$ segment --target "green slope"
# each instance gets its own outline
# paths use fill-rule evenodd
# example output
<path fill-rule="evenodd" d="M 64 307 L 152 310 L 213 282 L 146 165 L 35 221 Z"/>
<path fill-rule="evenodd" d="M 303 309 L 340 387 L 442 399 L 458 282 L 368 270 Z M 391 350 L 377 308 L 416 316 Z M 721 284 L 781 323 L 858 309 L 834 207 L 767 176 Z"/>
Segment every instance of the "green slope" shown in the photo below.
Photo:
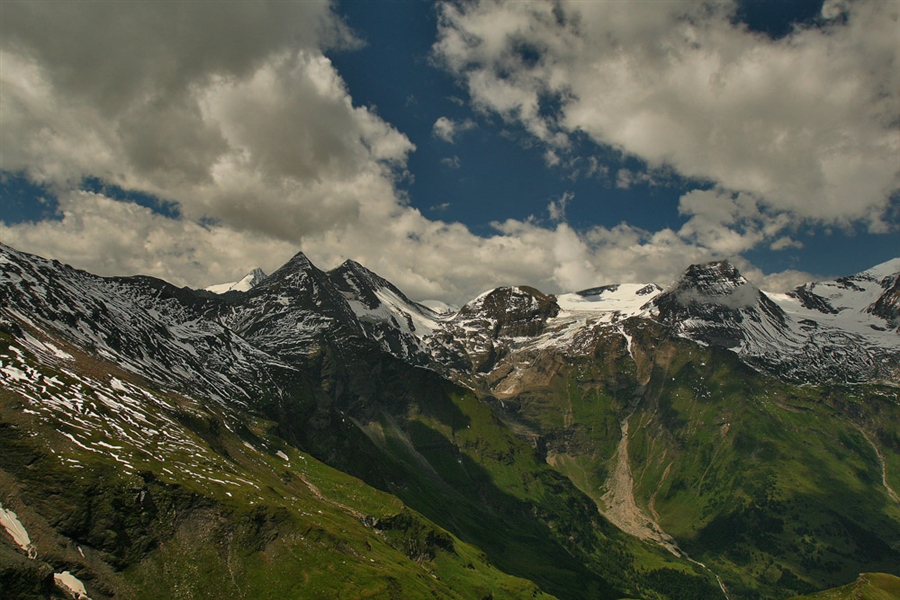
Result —
<path fill-rule="evenodd" d="M 646 323 L 631 323 L 634 359 L 628 354 L 623 337 L 614 333 L 600 339 L 593 354 L 566 362 L 543 356 L 545 376 L 493 406 L 512 426 L 545 446 L 547 459 L 602 507 L 616 468 L 622 421 L 629 420 L 628 458 L 637 508 L 674 538 L 680 549 L 721 576 L 733 598 L 781 598 L 849 580 L 862 570 L 898 573 L 900 562 L 900 507 L 882 481 L 882 464 L 888 485 L 900 490 L 900 403 L 896 387 L 862 386 L 791 386 L 752 371 L 730 353 L 664 337 L 659 329 Z"/>
<path fill-rule="evenodd" d="M 503 574 L 487 560 L 483 551 L 461 541 L 394 497 L 323 464 L 271 434 L 275 423 L 152 388 L 116 369 L 68 348 L 78 360 L 54 367 L 41 364 L 26 352 L 11 350 L 8 336 L 0 340 L 0 361 L 28 375 L 35 385 L 0 391 L 0 504 L 16 511 L 38 551 L 32 561 L 0 530 L 0 596 L 19 599 L 55 597 L 52 574 L 67 570 L 84 582 L 91 598 L 367 598 L 503 598 L 546 597 L 532 582 Z M 154 431 L 158 444 L 147 444 L 147 431 Z M 130 407 L 128 400 L 140 396 L 145 400 Z M 116 411 L 112 398 L 123 402 Z"/>
<path fill-rule="evenodd" d="M 562 598 L 671 597 L 673 587 L 701 590 L 699 597 L 722 597 L 711 573 L 694 564 L 621 532 L 600 515 L 594 501 L 544 461 L 540 452 L 514 434 L 484 400 L 424 369 L 415 369 L 383 353 L 357 354 L 355 363 L 345 370 L 320 368 L 326 387 L 342 390 L 330 405 L 356 424 L 374 448 L 356 440 L 352 460 L 346 460 L 334 449 L 347 447 L 330 439 L 328 446 L 310 449 L 335 466 L 359 476 L 372 485 L 391 492 L 441 526 L 482 549 L 497 566 L 508 573 L 533 580 L 547 592 Z M 312 419 L 305 426 L 324 419 Z"/>
<path fill-rule="evenodd" d="M 805 596 L 795 598 L 794 600 L 895 600 L 900 597 L 900 577 L 883 573 L 861 573 L 855 582 L 847 585 Z"/>

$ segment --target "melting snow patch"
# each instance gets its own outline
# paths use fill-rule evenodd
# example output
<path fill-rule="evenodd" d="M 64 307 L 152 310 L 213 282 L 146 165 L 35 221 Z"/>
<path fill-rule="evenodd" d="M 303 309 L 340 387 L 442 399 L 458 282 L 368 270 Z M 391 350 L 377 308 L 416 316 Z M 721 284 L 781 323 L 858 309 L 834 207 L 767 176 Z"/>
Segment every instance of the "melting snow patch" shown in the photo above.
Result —
<path fill-rule="evenodd" d="M 280 450 L 276 452 L 276 455 L 286 461 L 289 461 L 289 457 L 282 451 Z"/>
<path fill-rule="evenodd" d="M 110 449 L 121 450 L 125 447 L 121 446 L 117 446 L 103 442 L 104 441 L 98 441 L 94 444 Z"/>
<path fill-rule="evenodd" d="M 25 342 L 35 350 L 42 353 L 51 355 L 56 358 L 64 360 L 73 360 L 74 357 L 68 353 L 60 349 L 48 341 L 47 342 L 43 342 L 26 332 L 24 336 Z"/>
<path fill-rule="evenodd" d="M 0 368 L 0 372 L 4 373 L 11 379 L 17 381 L 29 381 L 29 377 L 21 370 L 15 367 L 11 366 L 4 366 Z"/>
<path fill-rule="evenodd" d="M 90 600 L 86 593 L 84 585 L 79 579 L 75 577 L 68 571 L 54 574 L 54 582 L 57 587 L 73 595 L 76 600 Z"/>
<path fill-rule="evenodd" d="M 627 350 L 632 359 L 634 359 L 633 346 L 633 339 L 630 335 L 625 332 L 624 327 L 619 327 L 619 331 L 626 340 L 627 344 Z"/>
<path fill-rule="evenodd" d="M 30 559 L 34 559 L 36 555 L 35 549 L 26 530 L 17 517 L 16 513 L 7 509 L 3 509 L 0 504 L 0 523 L 12 537 L 18 546 L 25 551 Z"/>

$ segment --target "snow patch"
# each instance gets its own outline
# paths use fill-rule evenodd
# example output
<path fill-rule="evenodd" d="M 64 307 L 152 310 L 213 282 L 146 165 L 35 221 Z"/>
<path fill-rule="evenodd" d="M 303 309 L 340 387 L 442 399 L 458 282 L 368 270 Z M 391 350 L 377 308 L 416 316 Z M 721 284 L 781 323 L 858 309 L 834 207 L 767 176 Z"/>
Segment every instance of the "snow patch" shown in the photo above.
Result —
<path fill-rule="evenodd" d="M 244 292 L 248 291 L 263 281 L 268 276 L 260 269 L 255 269 L 238 281 L 218 284 L 206 287 L 205 290 L 218 294 L 223 294 L 230 291 L 237 291 Z"/>
<path fill-rule="evenodd" d="M 624 327 L 620 327 L 619 331 L 626 340 L 627 346 L 627 350 L 632 359 L 634 360 L 633 345 L 633 337 L 624 331 Z"/>
<path fill-rule="evenodd" d="M 28 532 L 19 520 L 15 512 L 3 508 L 0 503 L 0 523 L 11 536 L 18 546 L 27 554 L 29 559 L 34 559 L 36 556 L 36 551 L 31 542 Z"/>
<path fill-rule="evenodd" d="M 79 579 L 75 577 L 68 571 L 54 574 L 54 582 L 58 588 L 74 596 L 75 600 L 90 600 L 86 592 L 85 586 Z"/>
<path fill-rule="evenodd" d="M 620 318 L 626 318 L 640 314 L 643 306 L 660 294 L 661 290 L 653 284 L 642 284 L 621 284 L 597 289 L 597 293 L 590 293 L 584 292 L 563 294 L 557 297 L 557 302 L 563 311 L 574 312 L 589 312 L 602 314 L 617 313 Z"/>

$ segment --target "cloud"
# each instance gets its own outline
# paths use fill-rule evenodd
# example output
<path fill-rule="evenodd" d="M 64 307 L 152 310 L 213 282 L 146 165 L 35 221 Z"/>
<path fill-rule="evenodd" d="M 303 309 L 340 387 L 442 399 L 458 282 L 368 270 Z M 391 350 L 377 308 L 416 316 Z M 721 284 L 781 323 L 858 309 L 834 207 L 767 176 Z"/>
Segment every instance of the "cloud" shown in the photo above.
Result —
<path fill-rule="evenodd" d="M 433 126 L 433 132 L 434 136 L 448 143 L 455 143 L 455 138 L 459 133 L 473 129 L 476 125 L 473 120 L 468 119 L 461 121 L 456 121 L 444 116 L 440 116 L 435 122 Z"/>
<path fill-rule="evenodd" d="M 351 45 L 355 43 L 342 23 L 332 16 L 328 1 L 320 0 L 298 3 L 270 2 L 197 2 L 173 3 L 160 0 L 146 0 L 139 3 L 79 3 L 75 4 L 13 3 L 4 7 L 4 18 L 0 30 L 4 48 L 28 55 L 47 70 L 49 81 L 72 96 L 100 106 L 108 113 L 121 114 L 148 100 L 172 98 L 188 92 L 189 88 L 213 74 L 243 77 L 251 73 L 275 50 L 288 48 L 309 50 L 326 45 Z"/>
<path fill-rule="evenodd" d="M 446 157 L 441 159 L 441 164 L 450 169 L 459 169 L 461 166 L 461 162 L 458 156 L 455 155 L 451 157 Z"/>
<path fill-rule="evenodd" d="M 680 1 L 653 3 L 582 2 L 532 3 L 487 1 L 441 4 L 435 57 L 465 85 L 475 107 L 519 124 L 558 154 L 571 147 L 571 135 L 584 133 L 595 142 L 643 159 L 652 168 L 667 166 L 682 176 L 711 181 L 721 189 L 750 193 L 769 210 L 790 215 L 793 219 L 846 225 L 857 220 L 870 223 L 873 230 L 882 227 L 890 193 L 898 188 L 900 89 L 898 4 L 885 2 L 825 3 L 822 27 L 799 28 L 783 39 L 771 40 L 732 22 L 735 4 Z M 621 185 L 631 185 L 631 177 L 619 177 Z"/>
<path fill-rule="evenodd" d="M 556 199 L 552 199 L 548 205 L 548 212 L 551 220 L 556 222 L 565 221 L 566 217 L 566 209 L 568 204 L 574 199 L 575 195 L 573 192 L 567 191 L 558 198 Z"/>
<path fill-rule="evenodd" d="M 343 227 L 359 217 L 363 202 L 395 207 L 404 203 L 395 186 L 415 145 L 366 107 L 355 107 L 342 79 L 321 50 L 329 45 L 354 43 L 326 2 L 180 3 L 149 2 L 110 5 L 91 3 L 53 8 L 41 3 L 17 3 L 4 8 L 0 53 L 3 69 L 0 78 L 0 144 L 3 170 L 20 172 L 62 194 L 77 189 L 84 177 L 96 177 L 123 188 L 138 190 L 177 202 L 183 218 L 196 223 L 212 219 L 227 229 L 300 244 L 308 233 Z M 76 194 L 68 207 L 70 225 L 79 212 Z"/>
<path fill-rule="evenodd" d="M 10 226 L 0 223 L 0 240 L 14 247 L 48 256 L 101 275 L 147 274 L 161 278 L 177 285 L 203 286 L 229 280 L 259 265 L 271 271 L 296 250 L 292 243 L 249 236 L 222 226 L 205 227 L 188 220 L 168 218 L 136 204 L 117 201 L 102 195 L 89 192 L 68 192 L 59 197 L 61 219 L 19 224 Z"/>
<path fill-rule="evenodd" d="M 718 189 L 706 190 L 694 190 L 682 196 L 679 201 L 679 213 L 690 218 L 678 231 L 679 236 L 710 250 L 719 256 L 733 256 L 750 249 L 767 240 L 771 240 L 791 224 L 791 217 L 783 212 L 779 214 L 768 209 L 753 194 L 728 192 Z M 785 235 L 771 244 L 771 249 L 778 250 L 798 245 Z"/>
<path fill-rule="evenodd" d="M 564 222 L 568 193 L 550 203 L 551 226 L 530 220 L 498 222 L 487 236 L 476 236 L 462 224 L 431 220 L 409 205 L 396 182 L 406 176 L 407 158 L 416 149 L 407 137 L 366 107 L 354 106 L 349 90 L 322 49 L 354 42 L 325 2 L 146 2 L 132 3 L 9 3 L 0 22 L 0 167 L 45 184 L 59 199 L 60 220 L 0 226 L 0 239 L 20 249 L 50 256 L 103 275 L 145 273 L 194 287 L 232 280 L 257 266 L 271 271 L 300 249 L 324 269 L 353 257 L 389 279 L 415 298 L 441 298 L 458 304 L 495 285 L 528 283 L 552 293 L 617 282 L 670 282 L 685 266 L 766 241 L 781 245 L 788 212 L 811 215 L 766 195 L 758 186 L 743 190 L 723 174 L 721 186 L 682 197 L 683 229 L 649 232 L 626 225 L 577 231 Z M 549 154 L 590 174 L 607 175 L 597 160 L 572 158 L 567 148 L 569 134 L 579 130 L 655 161 L 657 154 L 686 173 L 718 173 L 695 150 L 663 145 L 646 151 L 591 114 L 581 98 L 599 84 L 587 75 L 593 60 L 603 69 L 619 59 L 597 56 L 597 15 L 608 3 L 585 3 L 564 12 L 585 11 L 570 39 L 557 33 L 556 17 L 535 20 L 542 4 L 443 9 L 440 52 L 448 65 L 468 81 L 471 96 L 481 108 L 522 122 L 547 145 Z M 622 92 L 656 95 L 657 102 L 674 92 L 671 118 L 692 133 L 704 131 L 679 102 L 686 91 L 648 71 L 642 76 L 633 69 L 675 59 L 652 45 L 621 65 Z M 667 3 L 663 12 L 619 13 L 621 47 L 657 36 L 683 54 L 696 51 L 667 30 L 678 11 Z M 177 203 L 177 219 L 78 188 L 87 176 Z M 870 133 L 871 156 L 879 157 L 885 143 L 871 104 L 857 100 L 862 116 L 837 110 L 834 119 L 847 119 L 846 145 L 853 151 L 857 127 Z M 884 74 L 877 59 L 868 71 L 850 75 L 826 69 L 850 96 L 862 88 L 847 84 Z M 485 12 L 483 46 L 469 48 L 462 33 L 478 9 Z M 435 136 L 451 142 L 475 123 L 444 118 L 435 123 Z M 525 43 L 547 43 L 534 62 L 509 53 L 507 34 Z M 700 47 L 706 47 L 723 26 L 698 13 Z M 765 162 L 750 154 L 745 172 L 779 183 Z M 470 72 L 467 66 L 499 60 L 511 77 L 498 83 L 495 65 Z M 615 93 L 597 95 L 598 110 L 625 106 Z M 862 187 L 862 214 L 878 215 L 879 206 Z M 639 109 L 629 108 L 621 118 L 648 127 Z M 812 146 L 830 139 L 806 121 Z M 885 181 L 877 160 L 869 163 L 873 185 Z M 793 126 L 786 127 L 786 141 L 804 150 Z M 723 90 L 732 95 L 731 71 L 722 66 Z M 746 49 L 735 43 L 733 62 L 747 62 Z M 883 36 L 883 27 L 874 22 L 873 40 L 858 42 L 872 45 Z M 552 100 L 564 107 L 558 118 L 544 109 Z M 838 163 L 844 158 L 842 147 L 824 145 Z M 837 27 L 831 42 L 839 50 L 846 35 Z M 706 99 L 713 120 L 722 117 L 714 101 Z M 723 123 L 722 140 L 729 140 L 735 124 Z M 648 141 L 674 124 L 647 132 Z M 833 58 L 847 68 L 853 56 Z M 762 60 L 758 77 L 765 77 L 769 66 Z M 798 182 L 809 175 L 798 168 Z"/>
<path fill-rule="evenodd" d="M 232 280 L 258 266 L 271 273 L 300 248 L 322 269 L 333 268 L 349 257 L 362 262 L 417 299 L 436 298 L 460 305 L 489 288 L 501 285 L 531 284 L 551 294 L 572 291 L 609 283 L 653 281 L 666 286 L 690 264 L 722 257 L 668 229 L 653 233 L 624 224 L 612 228 L 596 227 L 580 232 L 561 222 L 549 229 L 531 221 L 508 220 L 494 224 L 495 233 L 478 237 L 461 224 L 429 220 L 412 208 L 381 203 L 363 204 L 359 219 L 341 226 L 307 234 L 300 244 L 231 227 L 222 223 L 201 225 L 190 220 L 165 217 L 145 207 L 114 200 L 100 194 L 78 191 L 59 196 L 61 219 L 8 226 L 0 224 L 0 239 L 17 248 L 58 259 L 102 275 L 149 274 L 180 285 L 199 287 Z M 736 262 L 753 282 L 782 281 L 774 276 L 767 276 L 739 257 Z M 794 271 L 787 275 L 792 287 L 803 281 Z"/>
<path fill-rule="evenodd" d="M 796 248 L 798 249 L 803 248 L 803 243 L 799 241 L 794 240 L 788 236 L 784 236 L 779 238 L 770 244 L 769 248 L 774 251 L 783 250 L 789 248 Z"/>
<path fill-rule="evenodd" d="M 620 168 L 616 173 L 616 187 L 620 189 L 628 189 L 636 185 L 648 185 L 652 186 L 663 185 L 671 175 L 666 168 L 658 168 L 654 170 L 646 171 L 636 171 L 625 168 Z"/>
<path fill-rule="evenodd" d="M 794 270 L 788 270 L 764 276 L 756 270 L 750 274 L 754 277 L 748 276 L 760 288 L 770 292 L 781 293 L 793 290 L 798 287 L 810 281 L 822 281 L 824 277 L 806 272 Z"/>

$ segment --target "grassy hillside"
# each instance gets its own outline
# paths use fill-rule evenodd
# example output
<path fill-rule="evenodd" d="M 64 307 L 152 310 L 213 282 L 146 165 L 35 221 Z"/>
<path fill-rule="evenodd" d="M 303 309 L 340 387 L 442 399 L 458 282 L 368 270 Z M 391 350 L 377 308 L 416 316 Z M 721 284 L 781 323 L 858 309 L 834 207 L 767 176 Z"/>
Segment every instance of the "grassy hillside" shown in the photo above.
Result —
<path fill-rule="evenodd" d="M 622 533 L 599 515 L 593 502 L 500 421 L 484 401 L 427 371 L 415 369 L 380 353 L 361 354 L 349 365 L 327 356 L 313 357 L 309 370 L 274 373 L 283 393 L 256 397 L 247 405 L 196 399 L 158 388 L 61 341 L 43 339 L 53 351 L 37 356 L 34 345 L 3 332 L 0 336 L 0 363 L 6 384 L 0 393 L 0 504 L 17 512 L 39 553 L 32 561 L 0 531 L 0 583 L 17 598 L 43 598 L 54 595 L 53 574 L 68 571 L 85 583 L 91 598 L 296 598 L 361 597 L 384 598 L 646 598 L 717 597 L 717 587 L 707 571 Z"/>
<path fill-rule="evenodd" d="M 91 598 L 342 598 L 504 598 L 547 597 L 532 582 L 507 575 L 494 567 L 481 550 L 462 541 L 396 499 L 326 465 L 272 434 L 274 422 L 159 390 L 68 347 L 74 359 L 54 367 L 42 364 L 5 335 L 0 341 L 0 361 L 7 372 L 21 374 L 15 385 L 0 389 L 0 504 L 17 512 L 38 553 L 30 561 L 5 532 L 0 532 L 0 596 L 14 598 L 47 598 L 56 595 L 52 574 L 67 570 L 84 582 Z"/>
<path fill-rule="evenodd" d="M 611 492 L 624 472 L 632 477 L 635 527 L 651 530 L 656 525 L 673 538 L 678 550 L 703 563 L 722 578 L 732 598 L 782 598 L 842 583 L 862 571 L 883 571 L 900 574 L 900 506 L 888 488 L 900 489 L 900 403 L 896 387 L 862 386 L 791 386 L 752 371 L 730 353 L 664 337 L 653 325 L 632 323 L 634 357 L 629 355 L 623 336 L 613 333 L 599 339 L 594 354 L 568 362 L 550 357 L 524 357 L 523 362 L 543 360 L 544 375 L 494 404 L 495 409 L 521 434 L 543 447 L 548 460 L 610 515 L 621 495 Z M 627 471 L 619 463 L 622 438 L 627 429 Z M 502 390 L 503 380 L 489 383 Z"/>
<path fill-rule="evenodd" d="M 330 423 L 327 431 L 334 432 L 334 418 L 313 417 L 304 424 L 309 450 L 331 463 L 394 495 L 442 527 L 481 549 L 502 571 L 537 582 L 544 591 L 562 598 L 676 597 L 667 594 L 673 587 L 700 590 L 700 597 L 717 597 L 720 593 L 711 574 L 691 563 L 622 533 L 599 514 L 593 501 L 562 475 L 545 463 L 536 449 L 516 436 L 477 395 L 451 384 L 426 369 L 415 369 L 383 353 L 359 354 L 348 369 L 317 365 L 327 389 L 342 390 L 326 406 L 356 427 L 343 430 L 345 442 L 329 437 L 326 444 L 317 438 L 326 433 L 308 433 L 319 423 Z"/>
<path fill-rule="evenodd" d="M 792 600 L 894 600 L 900 597 L 900 578 L 884 573 L 862 573 L 853 583 L 833 589 L 820 592 L 806 596 L 798 597 Z"/>

